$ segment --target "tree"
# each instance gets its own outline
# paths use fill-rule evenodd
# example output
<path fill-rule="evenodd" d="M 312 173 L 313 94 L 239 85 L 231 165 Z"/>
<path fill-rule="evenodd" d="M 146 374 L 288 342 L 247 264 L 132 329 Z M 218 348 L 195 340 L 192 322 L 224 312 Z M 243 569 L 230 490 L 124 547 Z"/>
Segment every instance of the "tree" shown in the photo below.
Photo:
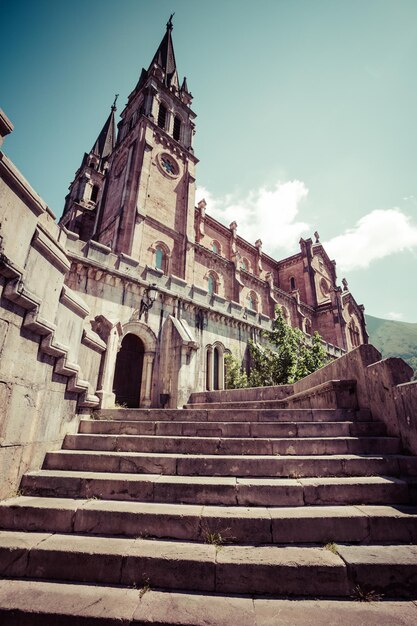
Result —
<path fill-rule="evenodd" d="M 264 331 L 263 336 L 267 341 L 267 346 L 262 346 L 252 341 L 249 342 L 252 362 L 249 378 L 249 386 L 266 386 L 292 383 L 320 368 L 327 363 L 327 356 L 322 343 L 322 339 L 318 333 L 314 333 L 310 346 L 306 337 L 299 329 L 293 328 L 287 324 L 280 308 L 276 308 L 276 316 L 271 331 Z"/>
<path fill-rule="evenodd" d="M 225 385 L 226 389 L 232 389 L 243 388 L 248 386 L 248 381 L 246 373 L 242 369 L 237 359 L 230 353 L 226 353 L 224 358 L 225 364 Z"/>

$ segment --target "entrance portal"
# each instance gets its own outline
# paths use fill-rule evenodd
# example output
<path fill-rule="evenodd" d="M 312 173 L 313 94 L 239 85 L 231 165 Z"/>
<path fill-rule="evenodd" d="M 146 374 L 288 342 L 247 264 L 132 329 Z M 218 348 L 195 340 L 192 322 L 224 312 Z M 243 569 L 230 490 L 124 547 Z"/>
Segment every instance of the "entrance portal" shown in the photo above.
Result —
<path fill-rule="evenodd" d="M 115 369 L 114 382 L 113 386 L 117 404 L 121 405 L 125 405 L 129 408 L 138 408 L 139 406 L 144 355 L 144 344 L 136 335 L 129 333 L 123 338 L 120 350 L 117 356 Z"/>

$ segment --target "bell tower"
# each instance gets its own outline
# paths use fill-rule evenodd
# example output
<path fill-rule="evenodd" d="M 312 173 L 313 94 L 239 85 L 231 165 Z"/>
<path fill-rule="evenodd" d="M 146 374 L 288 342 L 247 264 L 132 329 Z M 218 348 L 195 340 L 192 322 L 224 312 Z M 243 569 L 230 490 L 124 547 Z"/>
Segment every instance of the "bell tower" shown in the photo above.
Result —
<path fill-rule="evenodd" d="M 114 253 L 124 253 L 138 260 L 142 266 L 150 266 L 185 279 L 187 264 L 192 263 L 194 227 L 195 166 L 197 162 L 192 147 L 195 115 L 191 108 L 192 97 L 185 78 L 180 84 L 172 40 L 172 15 L 166 26 L 166 32 L 147 70 L 142 70 L 138 83 L 128 98 L 127 104 L 121 115 L 116 146 L 113 150 L 93 238 L 111 247 Z"/>
<path fill-rule="evenodd" d="M 92 236 L 99 206 L 103 193 L 110 158 L 115 145 L 115 118 L 117 95 L 116 96 L 111 111 L 90 152 L 84 154 L 82 161 L 69 188 L 69 192 L 65 199 L 64 211 L 59 224 L 78 234 L 81 240 L 88 241 Z"/>

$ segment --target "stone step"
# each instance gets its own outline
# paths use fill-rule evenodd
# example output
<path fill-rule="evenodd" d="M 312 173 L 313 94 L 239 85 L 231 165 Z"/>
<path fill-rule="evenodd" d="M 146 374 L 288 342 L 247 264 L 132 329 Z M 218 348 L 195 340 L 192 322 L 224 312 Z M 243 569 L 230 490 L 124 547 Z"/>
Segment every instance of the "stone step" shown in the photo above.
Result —
<path fill-rule="evenodd" d="M 116 500 L 186 504 L 205 504 L 233 506 L 288 506 L 358 504 L 409 504 L 409 490 L 407 481 L 393 477 L 374 476 L 370 477 L 316 478 L 287 479 L 283 478 L 248 478 L 201 476 L 171 476 L 152 474 L 124 473 L 111 473 L 42 470 L 24 475 L 21 485 L 22 495 L 31 496 L 112 500 Z"/>
<path fill-rule="evenodd" d="M 336 545 L 329 547 L 308 546 L 242 545 L 216 545 L 176 541 L 39 533 L 0 531 L 0 577 L 15 578 L 46 579 L 50 581 L 70 581 L 85 583 L 118 585 L 220 593 L 295 596 L 299 595 L 301 588 L 303 596 L 348 597 L 354 592 L 355 586 L 368 587 L 377 592 L 396 597 L 414 597 L 417 583 L 417 545 L 366 546 Z"/>
<path fill-rule="evenodd" d="M 355 438 L 351 437 L 289 438 L 256 438 L 180 437 L 148 435 L 124 435 L 77 434 L 65 436 L 63 450 L 80 450 L 163 453 L 223 455 L 322 455 L 345 454 L 395 454 L 400 452 L 400 443 L 397 437 L 367 437 Z"/>
<path fill-rule="evenodd" d="M 200 624 L 215 626 L 230 626 L 234 624 L 241 626 L 310 626 L 314 624 L 372 626 L 414 626 L 417 621 L 417 603 L 410 601 L 359 602 L 352 600 L 338 600 L 280 599 L 272 597 L 265 598 L 210 594 L 161 591 L 146 587 L 139 589 L 120 587 L 87 585 L 31 580 L 1 580 L 0 585 L 0 623 L 4 626 L 102 626 L 156 626 L 189 626 Z"/>
<path fill-rule="evenodd" d="M 304 455 L 228 455 L 222 454 L 210 455 L 161 453 L 102 451 L 61 450 L 47 453 L 43 465 L 43 469 L 105 472 L 144 473 L 186 476 L 215 476 L 288 477 L 292 478 L 309 477 L 354 476 L 391 475 L 396 476 L 417 475 L 417 457 L 401 455 Z"/>
<path fill-rule="evenodd" d="M 417 507 L 397 506 L 328 506 L 276 507 L 206 506 L 200 505 L 106 501 L 56 498 L 41 498 L 21 496 L 0 503 L 0 528 L 4 530 L 64 533 L 87 533 L 95 535 L 105 535 L 184 540 L 205 542 L 212 541 L 219 545 L 241 543 L 256 544 L 335 543 L 417 543 Z"/>
<path fill-rule="evenodd" d="M 101 420 L 81 419 L 78 431 L 83 434 L 149 435 L 168 436 L 227 437 L 249 437 L 253 438 L 272 437 L 317 437 L 364 436 L 385 436 L 387 427 L 381 422 L 372 421 L 368 422 L 339 421 L 331 422 L 253 422 L 220 422 L 156 421 L 139 421 Z"/>
<path fill-rule="evenodd" d="M 226 408 L 256 408 L 269 407 L 304 408 L 325 406 L 329 408 L 358 408 L 357 390 L 357 381 L 353 379 L 338 379 L 334 380 L 328 380 L 294 393 L 294 386 L 279 386 L 263 388 L 251 388 L 232 390 L 221 390 L 191 393 L 186 406 L 203 408 L 212 406 L 216 409 L 220 406 Z"/>
<path fill-rule="evenodd" d="M 221 408 L 215 410 L 210 404 L 210 409 L 197 410 L 193 408 L 181 409 L 104 409 L 93 414 L 96 419 L 131 421 L 180 421 L 203 422 L 220 421 L 224 422 L 247 421 L 253 422 L 292 421 L 315 421 L 319 422 L 336 421 L 370 421 L 372 417 L 369 409 L 272 409 L 251 409 L 247 407 L 240 409 L 229 409 Z"/>

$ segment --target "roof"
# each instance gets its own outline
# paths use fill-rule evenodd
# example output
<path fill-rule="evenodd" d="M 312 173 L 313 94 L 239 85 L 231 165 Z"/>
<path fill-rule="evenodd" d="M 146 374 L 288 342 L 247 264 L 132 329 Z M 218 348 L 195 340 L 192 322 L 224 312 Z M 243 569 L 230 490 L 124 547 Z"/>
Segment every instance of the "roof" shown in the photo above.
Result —
<path fill-rule="evenodd" d="M 116 135 L 115 130 L 115 116 L 116 106 L 112 105 L 111 112 L 97 138 L 95 143 L 90 151 L 97 155 L 101 159 L 107 158 L 112 152 L 115 146 Z"/>
<path fill-rule="evenodd" d="M 177 85 L 179 84 L 174 51 L 171 33 L 173 29 L 172 20 L 172 14 L 166 26 L 166 32 L 150 64 L 149 69 L 155 64 L 156 64 L 164 70 L 165 76 L 164 81 L 167 86 L 169 86 L 173 83 Z"/>

